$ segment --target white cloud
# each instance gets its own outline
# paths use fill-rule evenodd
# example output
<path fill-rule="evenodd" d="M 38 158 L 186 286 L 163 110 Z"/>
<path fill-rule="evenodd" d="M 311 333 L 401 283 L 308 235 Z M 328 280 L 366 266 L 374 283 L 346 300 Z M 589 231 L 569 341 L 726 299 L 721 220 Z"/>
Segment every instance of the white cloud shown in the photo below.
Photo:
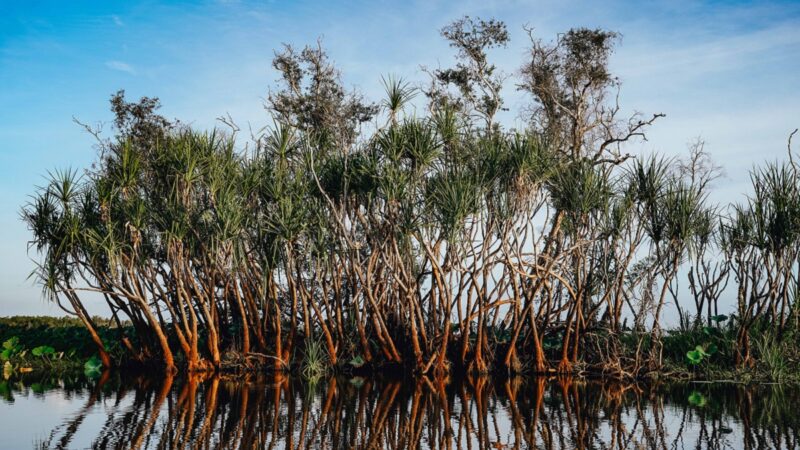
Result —
<path fill-rule="evenodd" d="M 784 57 L 794 53 L 800 43 L 800 35 L 796 22 L 779 24 L 763 29 L 710 39 L 704 42 L 682 42 L 669 45 L 651 41 L 641 42 L 629 51 L 624 52 L 619 66 L 628 76 L 645 77 L 661 74 L 668 74 L 673 78 L 679 75 L 693 77 L 745 68 L 756 59 L 763 59 L 780 55 Z"/>
<path fill-rule="evenodd" d="M 120 61 L 114 60 L 106 61 L 105 65 L 110 69 L 127 73 L 132 75 L 136 75 L 136 71 L 130 64 Z"/>
<path fill-rule="evenodd" d="M 112 15 L 111 17 L 113 22 L 116 26 L 121 27 L 125 26 L 124 22 L 122 21 L 120 17 L 116 15 Z"/>

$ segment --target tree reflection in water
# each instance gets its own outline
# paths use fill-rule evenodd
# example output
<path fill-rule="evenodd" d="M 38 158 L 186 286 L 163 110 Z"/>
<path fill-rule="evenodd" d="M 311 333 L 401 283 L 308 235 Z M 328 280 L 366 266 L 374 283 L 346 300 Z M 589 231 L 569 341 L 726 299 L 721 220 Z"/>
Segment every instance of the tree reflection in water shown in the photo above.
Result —
<path fill-rule="evenodd" d="M 569 378 L 494 380 L 486 377 L 440 382 L 430 379 L 393 381 L 358 378 L 334 378 L 311 385 L 281 375 L 230 380 L 214 376 L 154 379 L 144 377 L 124 381 L 104 375 L 93 387 L 61 387 L 75 403 L 77 412 L 37 445 L 43 448 L 68 448 L 75 447 L 157 449 L 196 448 L 335 449 L 643 449 L 761 449 L 798 448 L 798 416 L 795 412 L 798 390 L 776 386 L 745 386 L 698 384 L 647 387 L 574 380 Z M 90 442 L 74 442 L 88 415 L 100 409 L 104 417 L 98 430 L 82 430 L 79 435 L 92 437 Z"/>

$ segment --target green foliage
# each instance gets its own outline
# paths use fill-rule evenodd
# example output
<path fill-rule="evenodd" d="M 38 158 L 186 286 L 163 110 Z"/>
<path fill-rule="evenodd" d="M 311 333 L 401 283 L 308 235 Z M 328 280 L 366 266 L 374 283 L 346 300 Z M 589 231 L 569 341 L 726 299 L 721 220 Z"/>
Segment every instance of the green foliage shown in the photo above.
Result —
<path fill-rule="evenodd" d="M 707 403 L 706 397 L 701 393 L 697 391 L 693 391 L 689 396 L 687 400 L 691 405 L 700 408 L 705 407 Z"/>
<path fill-rule="evenodd" d="M 753 339 L 753 343 L 758 356 L 758 364 L 763 367 L 770 380 L 776 382 L 781 382 L 785 380 L 793 369 L 790 367 L 788 354 L 787 343 L 779 340 L 771 333 L 765 333 L 758 338 Z"/>
<path fill-rule="evenodd" d="M 20 354 L 24 352 L 24 348 L 17 336 L 13 336 L 3 342 L 2 348 L 2 352 L 0 352 L 0 357 L 3 361 L 7 361 Z"/>
<path fill-rule="evenodd" d="M 732 323 L 723 323 L 728 318 L 716 317 L 716 327 L 700 326 L 691 328 L 687 330 L 669 330 L 663 340 L 663 350 L 664 358 L 672 362 L 679 367 L 688 367 L 695 371 L 702 368 L 706 376 L 710 376 L 712 370 L 731 368 L 733 357 L 736 330 Z"/>
<path fill-rule="evenodd" d="M 590 215 L 605 210 L 612 195 L 612 191 L 607 174 L 601 168 L 588 159 L 581 159 L 565 165 L 557 170 L 555 174 L 548 179 L 548 187 L 556 209 L 566 212 L 574 228 L 585 225 Z"/>
<path fill-rule="evenodd" d="M 361 355 L 357 355 L 349 361 L 348 362 L 351 366 L 355 368 L 359 368 L 363 366 L 365 364 L 365 360 L 363 359 Z"/>
<path fill-rule="evenodd" d="M 44 355 L 51 358 L 63 352 L 64 358 L 69 359 L 75 358 L 80 359 L 88 358 L 96 352 L 96 347 L 93 343 L 89 334 L 80 320 L 68 317 L 38 317 L 17 316 L 13 317 L 0 318 L 0 340 L 7 340 L 13 337 L 17 337 L 19 342 L 28 348 L 47 347 L 53 347 L 54 353 Z M 119 343 L 118 337 L 120 330 L 113 327 L 113 323 L 107 319 L 96 317 L 92 319 L 98 327 L 98 332 L 105 343 L 112 356 L 119 359 L 123 357 L 124 351 Z M 133 334 L 131 328 L 125 328 L 126 332 Z"/>
<path fill-rule="evenodd" d="M 324 346 L 321 342 L 311 339 L 306 340 L 301 365 L 301 375 L 308 381 L 315 382 L 322 378 L 327 373 L 329 366 L 329 359 Z"/>
<path fill-rule="evenodd" d="M 102 361 L 95 355 L 90 358 L 84 363 L 84 372 L 87 377 L 94 378 L 98 377 L 101 374 L 103 367 Z"/>
<path fill-rule="evenodd" d="M 391 75 L 387 78 L 382 77 L 382 83 L 384 87 L 386 95 L 382 106 L 389 112 L 390 120 L 394 121 L 398 113 L 402 110 L 404 106 L 416 96 L 418 92 L 411 84 L 400 77 Z"/>
<path fill-rule="evenodd" d="M 709 344 L 705 347 L 701 345 L 697 345 L 694 349 L 687 352 L 686 357 L 690 364 L 694 365 L 698 365 L 716 353 L 718 349 L 714 343 Z"/>
<path fill-rule="evenodd" d="M 472 174 L 453 173 L 440 174 L 429 182 L 427 198 L 431 209 L 433 218 L 442 229 L 443 235 L 450 239 L 455 239 L 469 216 L 476 213 L 481 204 L 482 195 L 480 181 Z"/>
<path fill-rule="evenodd" d="M 53 347 L 49 346 L 39 346 L 37 347 L 36 347 L 31 350 L 31 354 L 34 356 L 43 357 L 49 357 L 49 356 L 54 354 L 55 353 L 55 349 Z"/>

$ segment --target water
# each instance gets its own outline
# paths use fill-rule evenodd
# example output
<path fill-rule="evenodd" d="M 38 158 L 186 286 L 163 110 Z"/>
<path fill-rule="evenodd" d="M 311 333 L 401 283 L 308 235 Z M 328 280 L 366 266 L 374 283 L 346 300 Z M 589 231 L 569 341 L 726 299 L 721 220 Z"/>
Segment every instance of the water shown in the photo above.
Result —
<path fill-rule="evenodd" d="M 11 449 L 38 448 L 172 448 L 377 449 L 735 449 L 799 449 L 800 389 L 771 385 L 689 384 L 649 387 L 564 379 L 524 379 L 496 380 L 482 378 L 438 384 L 431 380 L 400 381 L 360 378 L 334 378 L 310 384 L 285 377 L 254 376 L 244 380 L 215 377 L 173 378 L 126 377 L 106 375 L 96 381 L 80 376 L 44 379 L 28 375 L 23 380 L 0 382 L 0 447 Z"/>

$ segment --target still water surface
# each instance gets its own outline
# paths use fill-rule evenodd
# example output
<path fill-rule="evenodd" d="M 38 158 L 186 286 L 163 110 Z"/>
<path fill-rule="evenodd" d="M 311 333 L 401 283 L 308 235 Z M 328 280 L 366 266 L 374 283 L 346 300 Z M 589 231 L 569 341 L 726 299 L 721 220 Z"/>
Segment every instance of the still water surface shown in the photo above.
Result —
<path fill-rule="evenodd" d="M 396 381 L 361 378 L 334 378 L 310 384 L 286 377 L 254 377 L 244 380 L 228 380 L 217 377 L 193 378 L 128 378 L 106 375 L 94 381 L 80 375 L 51 379 L 29 377 L 0 383 L 0 448 L 111 448 L 160 449 L 193 448 L 350 449 L 703 449 L 800 449 L 800 389 L 769 385 L 747 387 L 727 384 L 691 384 L 645 387 L 563 379 L 523 379 L 497 380 L 482 378 L 438 384 L 430 380 Z"/>

